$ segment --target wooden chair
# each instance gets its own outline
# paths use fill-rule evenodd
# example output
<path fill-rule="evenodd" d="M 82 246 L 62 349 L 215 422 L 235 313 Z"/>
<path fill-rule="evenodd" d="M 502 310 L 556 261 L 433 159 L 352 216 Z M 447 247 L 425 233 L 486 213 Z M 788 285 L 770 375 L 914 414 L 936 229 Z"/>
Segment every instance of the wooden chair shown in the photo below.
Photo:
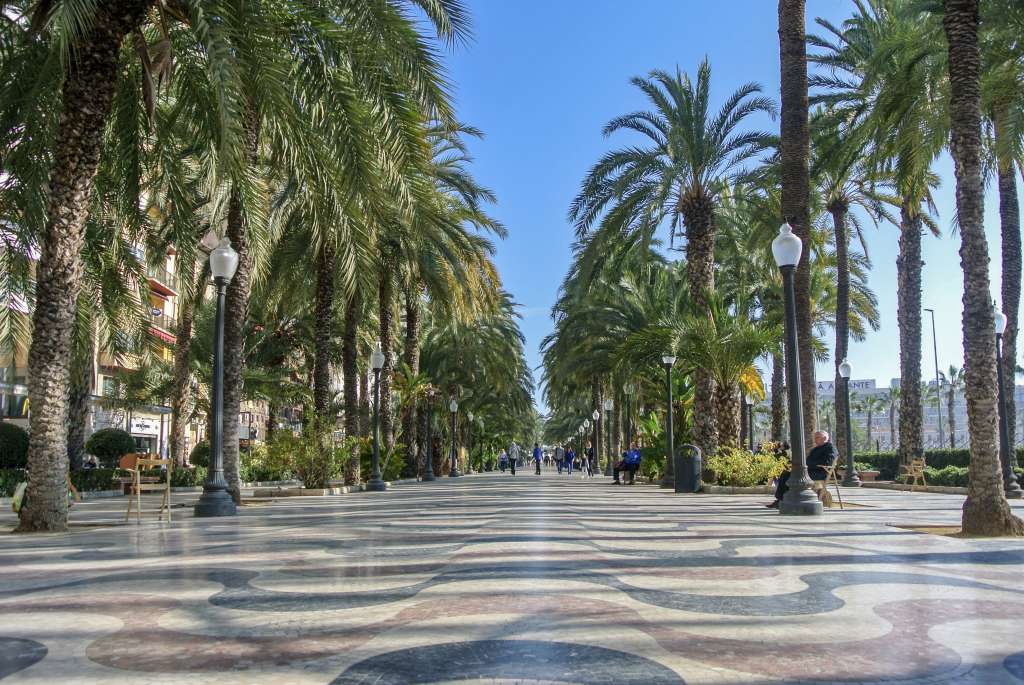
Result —
<path fill-rule="evenodd" d="M 153 455 L 136 455 L 125 455 L 134 458 L 129 460 L 123 458 L 121 464 L 123 469 L 130 461 L 131 465 L 129 469 L 130 481 L 130 490 L 125 521 L 129 520 L 132 511 L 133 499 L 135 503 L 136 519 L 137 523 L 141 523 L 141 492 L 156 491 L 162 491 L 163 495 L 158 512 L 158 520 L 162 520 L 166 511 L 167 522 L 171 521 L 170 502 L 170 494 L 171 474 L 173 467 L 173 460 L 160 458 Z M 142 476 L 143 472 L 148 468 L 165 468 L 162 483 L 160 477 Z"/>
<path fill-rule="evenodd" d="M 834 464 L 821 467 L 826 471 L 826 479 L 814 482 L 815 489 L 820 493 L 820 497 L 824 506 L 831 508 L 834 500 L 828 490 L 829 483 L 834 487 L 839 503 L 840 509 L 844 509 L 837 473 L 837 469 L 841 467 L 838 459 Z"/>
<path fill-rule="evenodd" d="M 898 480 L 902 480 L 908 487 L 908 491 L 913 492 L 914 486 L 919 484 L 926 490 L 928 486 L 925 477 L 925 472 L 926 462 L 925 458 L 921 457 L 912 459 L 910 463 L 901 467 L 902 471 L 898 476 Z"/>

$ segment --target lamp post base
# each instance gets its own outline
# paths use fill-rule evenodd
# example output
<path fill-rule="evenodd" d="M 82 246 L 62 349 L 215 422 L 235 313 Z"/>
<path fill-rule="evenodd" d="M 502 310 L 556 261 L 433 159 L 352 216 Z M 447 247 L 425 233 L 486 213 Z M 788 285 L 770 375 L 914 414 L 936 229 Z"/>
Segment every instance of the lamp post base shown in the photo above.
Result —
<path fill-rule="evenodd" d="M 780 514 L 787 515 L 823 515 L 823 505 L 811 487 L 805 489 L 792 489 L 787 492 L 780 503 L 779 510 Z"/>
<path fill-rule="evenodd" d="M 857 473 L 852 473 L 844 477 L 841 483 L 841 487 L 859 487 L 863 484 Z"/>
<path fill-rule="evenodd" d="M 456 469 L 454 469 L 449 473 L 449 477 L 453 478 L 460 477 L 464 475 Z"/>
<path fill-rule="evenodd" d="M 365 491 L 378 492 L 387 490 L 387 483 L 379 477 L 369 479 L 365 485 Z"/>
<path fill-rule="evenodd" d="M 194 508 L 194 514 L 195 518 L 237 516 L 237 507 L 234 501 L 230 495 L 226 490 L 218 488 L 219 489 L 205 489 Z"/>
<path fill-rule="evenodd" d="M 434 474 L 432 472 L 428 472 L 427 474 L 426 472 L 420 480 L 424 482 L 433 481 L 436 479 Z"/>
<path fill-rule="evenodd" d="M 1024 491 L 1017 482 L 1013 482 L 1003 489 L 1006 499 L 1020 499 L 1024 498 Z"/>

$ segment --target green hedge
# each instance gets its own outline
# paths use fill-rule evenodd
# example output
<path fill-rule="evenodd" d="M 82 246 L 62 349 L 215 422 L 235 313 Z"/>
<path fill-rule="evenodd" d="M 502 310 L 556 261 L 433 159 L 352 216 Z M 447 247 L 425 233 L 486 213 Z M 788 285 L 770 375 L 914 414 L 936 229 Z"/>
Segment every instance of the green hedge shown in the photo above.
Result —
<path fill-rule="evenodd" d="M 932 469 L 941 470 L 951 466 L 965 468 L 969 466 L 970 460 L 969 449 L 935 449 L 925 451 L 926 465 Z M 879 480 L 893 480 L 898 472 L 898 463 L 896 451 L 882 451 L 880 452 L 857 452 L 854 456 L 856 462 L 863 462 L 871 465 L 880 472 Z M 1018 466 L 1024 466 L 1024 448 L 1018 448 L 1016 452 Z"/>
<path fill-rule="evenodd" d="M 135 441 L 128 432 L 115 428 L 105 428 L 95 432 L 87 439 L 85 447 L 88 453 L 96 456 L 103 466 L 110 468 L 116 467 L 120 457 L 126 454 L 135 452 Z"/>
<path fill-rule="evenodd" d="M 117 469 L 81 469 L 70 473 L 72 483 L 79 492 L 107 491 L 122 489 L 120 478 L 127 478 L 127 472 Z M 206 476 L 206 469 L 200 468 L 189 469 L 176 467 L 172 472 L 171 483 L 172 487 L 189 487 L 202 486 Z M 27 472 L 22 469 L 0 469 L 0 497 L 11 497 L 17 484 L 27 479 Z M 163 473 L 159 468 L 144 472 L 145 476 L 161 477 Z"/>

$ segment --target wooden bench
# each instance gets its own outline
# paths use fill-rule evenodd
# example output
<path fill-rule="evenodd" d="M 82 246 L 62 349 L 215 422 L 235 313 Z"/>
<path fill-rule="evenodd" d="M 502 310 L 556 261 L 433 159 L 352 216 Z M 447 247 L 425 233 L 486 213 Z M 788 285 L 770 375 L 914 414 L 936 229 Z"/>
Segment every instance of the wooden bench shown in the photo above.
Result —
<path fill-rule="evenodd" d="M 913 492 L 914 486 L 919 484 L 923 489 L 927 489 L 928 485 L 925 478 L 926 461 L 924 457 L 912 459 L 910 463 L 900 467 L 901 473 L 897 476 L 897 480 L 902 480 L 908 487 L 908 491 Z"/>
<path fill-rule="evenodd" d="M 121 458 L 119 466 L 129 472 L 129 495 L 125 521 L 130 519 L 134 501 L 137 524 L 141 522 L 141 493 L 146 492 L 162 492 L 163 496 L 157 514 L 158 520 L 162 520 L 165 513 L 168 523 L 171 519 L 170 506 L 170 494 L 171 474 L 173 467 L 173 460 L 160 458 L 156 455 L 136 454 L 129 454 Z M 156 476 L 144 476 L 143 471 L 153 468 L 164 468 L 163 478 Z"/>

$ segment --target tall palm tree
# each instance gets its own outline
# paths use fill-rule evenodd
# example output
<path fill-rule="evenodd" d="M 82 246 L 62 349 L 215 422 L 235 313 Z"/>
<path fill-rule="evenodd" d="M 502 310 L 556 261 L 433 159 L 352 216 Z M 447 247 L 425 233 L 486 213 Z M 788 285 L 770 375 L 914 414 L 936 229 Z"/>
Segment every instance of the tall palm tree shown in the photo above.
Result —
<path fill-rule="evenodd" d="M 956 444 L 956 432 L 955 403 L 957 395 L 963 391 L 964 387 L 964 375 L 963 370 L 951 364 L 947 372 L 940 372 L 940 378 L 945 389 L 946 393 L 946 398 L 950 448 L 955 450 Z"/>
<path fill-rule="evenodd" d="M 851 401 L 855 410 L 866 414 L 866 435 L 867 449 L 870 450 L 872 445 L 873 427 L 873 420 L 875 415 L 885 410 L 886 406 L 884 400 L 877 395 L 872 394 L 861 397 Z"/>
<path fill-rule="evenodd" d="M 921 242 L 924 229 L 939 233 L 932 216 L 931 190 L 938 182 L 929 167 L 946 144 L 948 121 L 946 115 L 945 56 L 939 48 L 939 26 L 932 16 L 915 5 L 901 0 L 860 0 L 854 15 L 839 28 L 819 19 L 817 23 L 826 30 L 829 38 L 811 37 L 812 44 L 824 50 L 813 59 L 828 71 L 816 75 L 815 85 L 828 90 L 815 98 L 834 109 L 851 135 L 866 135 L 873 143 L 868 161 L 890 177 L 893 193 L 900 198 L 900 234 L 897 264 L 897 316 L 900 334 L 900 368 L 903 397 L 900 425 L 899 458 L 903 464 L 922 452 L 922 421 L 920 395 L 922 342 L 921 323 Z"/>
<path fill-rule="evenodd" d="M 900 387 L 890 387 L 884 398 L 888 412 L 888 416 L 890 433 L 890 449 L 895 449 L 898 440 L 897 421 L 901 398 Z"/>
<path fill-rule="evenodd" d="M 588 240 L 581 260 L 585 273 L 592 273 L 627 245 L 649 245 L 657 228 L 666 221 L 670 228 L 670 244 L 678 233 L 686 237 L 686 270 L 689 294 L 696 306 L 707 311 L 714 288 L 715 213 L 721 191 L 748 178 L 742 165 L 765 150 L 771 138 L 764 132 L 743 132 L 739 126 L 754 112 L 776 113 L 774 103 L 760 95 L 761 86 L 749 82 L 732 93 L 715 115 L 710 112 L 711 69 L 707 59 L 699 65 L 695 82 L 677 68 L 674 74 L 655 69 L 647 79 L 635 77 L 630 81 L 650 100 L 654 110 L 636 112 L 613 119 L 604 129 L 606 136 L 622 129 L 640 134 L 645 144 L 609 152 L 591 169 L 569 211 L 570 219 L 576 223 L 578 235 Z M 705 450 L 713 453 L 717 440 L 714 418 L 714 383 L 708 371 L 697 370 L 694 439 Z"/>
<path fill-rule="evenodd" d="M 983 8 L 981 46 L 983 63 L 982 88 L 982 104 L 988 130 L 988 143 L 992 153 L 999 197 L 1001 269 L 1001 307 L 1008 319 L 1003 338 L 1003 367 L 1001 371 L 1007 388 L 1015 388 L 1022 265 L 1020 210 L 1016 182 L 1016 170 L 1024 161 L 1024 100 L 1019 96 L 1024 87 L 1024 49 L 1015 37 L 1024 25 L 1024 7 L 1011 0 L 987 2 Z M 1015 394 L 1009 391 L 1006 398 L 1007 416 L 1016 416 Z M 1016 422 L 1008 422 L 1010 445 L 1015 444 Z"/>
<path fill-rule="evenodd" d="M 781 209 L 783 215 L 793 227 L 794 233 L 808 246 L 811 236 L 810 187 L 810 145 L 807 60 L 805 24 L 805 0 L 778 0 L 778 27 L 781 68 L 780 72 L 781 118 L 779 149 L 782 179 Z M 811 445 L 811 434 L 816 424 L 816 388 L 812 339 L 813 333 L 810 294 L 810 254 L 806 247 L 795 272 L 797 335 L 800 363 L 802 406 L 804 417 L 805 442 Z"/>
<path fill-rule="evenodd" d="M 999 460 L 996 422 L 997 408 L 994 319 L 991 305 L 988 269 L 989 255 L 983 224 L 983 200 L 980 79 L 981 75 L 981 57 L 978 40 L 979 0 L 946 0 L 942 23 L 948 46 L 948 71 L 950 86 L 951 151 L 956 168 L 956 200 L 961 239 L 960 255 L 964 278 L 963 338 L 965 358 L 965 377 L 971 457 L 967 498 L 963 507 L 962 527 L 965 533 L 979 535 L 1024 535 L 1024 521 L 1012 515 L 1004 494 L 1002 474 Z"/>

